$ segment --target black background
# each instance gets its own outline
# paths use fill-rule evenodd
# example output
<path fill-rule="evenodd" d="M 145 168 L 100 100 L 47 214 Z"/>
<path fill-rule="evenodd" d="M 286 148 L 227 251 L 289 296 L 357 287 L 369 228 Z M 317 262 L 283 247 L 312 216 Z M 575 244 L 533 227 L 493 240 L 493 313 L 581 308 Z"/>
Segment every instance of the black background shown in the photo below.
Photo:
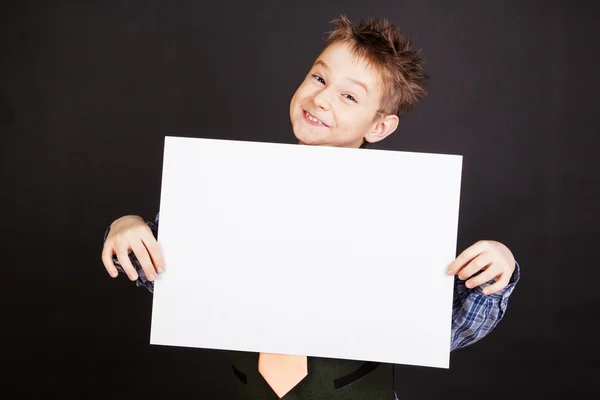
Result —
<path fill-rule="evenodd" d="M 458 252 L 480 239 L 494 239 L 509 245 L 522 267 L 522 279 L 512 297 L 504 321 L 483 341 L 452 353 L 450 370 L 398 365 L 395 382 L 401 399 L 489 398 L 591 398 L 598 390 L 592 379 L 598 375 L 598 347 L 592 323 L 598 318 L 598 201 L 600 132 L 598 123 L 600 11 L 596 1 L 368 1 L 294 2 L 286 1 L 222 2 L 180 1 L 135 1 L 11 1 L 0 4 L 0 131 L 2 140 L 3 322 L 3 393 L 40 398 L 52 393 L 88 396 L 103 394 L 113 398 L 233 398 L 229 365 L 220 351 L 149 346 L 152 296 L 125 279 L 111 280 L 100 259 L 104 230 L 114 219 L 130 213 L 153 219 L 159 207 L 164 135 L 295 143 L 288 115 L 289 100 L 322 47 L 329 21 L 343 13 L 353 20 L 374 15 L 385 16 L 401 26 L 417 48 L 423 48 L 431 80 L 429 97 L 401 120 L 398 131 L 374 148 L 464 155 Z"/>

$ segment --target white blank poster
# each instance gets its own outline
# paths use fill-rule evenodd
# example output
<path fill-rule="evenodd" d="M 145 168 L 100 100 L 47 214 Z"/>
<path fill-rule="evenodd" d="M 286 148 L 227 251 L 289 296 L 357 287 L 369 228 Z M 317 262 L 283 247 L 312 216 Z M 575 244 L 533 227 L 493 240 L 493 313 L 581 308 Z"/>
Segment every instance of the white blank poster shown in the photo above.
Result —
<path fill-rule="evenodd" d="M 151 344 L 328 357 L 449 368 L 453 280 L 444 271 L 456 255 L 456 248 L 462 156 L 450 155 L 189 138 L 167 136 L 165 140 L 160 207 L 159 241 L 167 269 L 156 279 L 152 313 Z"/>

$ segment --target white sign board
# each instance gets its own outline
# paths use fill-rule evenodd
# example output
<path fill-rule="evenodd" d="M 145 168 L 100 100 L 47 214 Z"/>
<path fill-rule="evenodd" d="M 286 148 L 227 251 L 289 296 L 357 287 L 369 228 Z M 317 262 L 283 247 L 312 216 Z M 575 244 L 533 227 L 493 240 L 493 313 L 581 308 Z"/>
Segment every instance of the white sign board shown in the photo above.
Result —
<path fill-rule="evenodd" d="M 165 272 L 156 279 L 152 313 L 151 344 L 302 355 L 449 368 L 453 278 L 444 272 L 456 254 L 462 156 L 450 155 L 174 137 L 165 137 L 160 209 L 159 241 L 166 264 Z"/>

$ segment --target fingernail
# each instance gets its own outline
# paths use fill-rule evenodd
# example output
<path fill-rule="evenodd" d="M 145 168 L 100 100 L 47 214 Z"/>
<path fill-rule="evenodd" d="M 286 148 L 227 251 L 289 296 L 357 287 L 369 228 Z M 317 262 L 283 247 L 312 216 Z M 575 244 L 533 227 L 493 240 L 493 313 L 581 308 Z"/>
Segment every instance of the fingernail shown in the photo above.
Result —
<path fill-rule="evenodd" d="M 111 277 L 115 278 L 118 274 L 117 272 L 113 271 L 111 272 L 110 273 Z"/>
<path fill-rule="evenodd" d="M 162 273 L 164 271 L 163 268 L 159 267 L 158 270 L 159 273 Z"/>
<path fill-rule="evenodd" d="M 447 270 L 447 273 L 446 271 L 447 275 L 452 275 L 452 270 L 448 269 L 450 270 Z"/>
<path fill-rule="evenodd" d="M 155 275 L 152 274 L 148 276 L 148 278 L 151 282 L 152 281 L 155 279 Z"/>
<path fill-rule="evenodd" d="M 131 280 L 137 280 L 137 274 L 133 273 L 135 274 L 131 274 L 130 277 Z"/>

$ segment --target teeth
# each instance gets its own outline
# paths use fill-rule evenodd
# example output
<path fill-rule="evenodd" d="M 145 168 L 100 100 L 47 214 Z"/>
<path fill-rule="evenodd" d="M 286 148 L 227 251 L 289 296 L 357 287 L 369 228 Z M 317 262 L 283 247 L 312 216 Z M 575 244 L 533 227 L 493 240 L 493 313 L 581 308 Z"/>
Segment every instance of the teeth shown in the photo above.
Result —
<path fill-rule="evenodd" d="M 322 124 L 323 124 L 322 122 L 311 115 L 307 112 L 305 112 L 305 114 L 309 120 L 310 120 L 317 123 Z"/>

